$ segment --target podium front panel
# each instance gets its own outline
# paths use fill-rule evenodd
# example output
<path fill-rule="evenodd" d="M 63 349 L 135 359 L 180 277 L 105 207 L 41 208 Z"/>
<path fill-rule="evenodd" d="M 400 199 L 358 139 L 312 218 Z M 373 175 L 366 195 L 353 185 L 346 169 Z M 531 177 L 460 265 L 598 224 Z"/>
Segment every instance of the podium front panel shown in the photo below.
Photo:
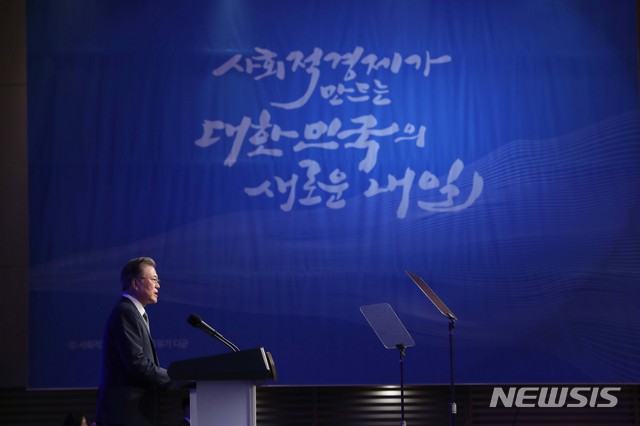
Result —
<path fill-rule="evenodd" d="M 197 426 L 256 426 L 256 387 L 254 383 L 249 381 L 200 381 L 196 383 L 196 388 L 191 390 L 190 394 L 191 426 Z"/>

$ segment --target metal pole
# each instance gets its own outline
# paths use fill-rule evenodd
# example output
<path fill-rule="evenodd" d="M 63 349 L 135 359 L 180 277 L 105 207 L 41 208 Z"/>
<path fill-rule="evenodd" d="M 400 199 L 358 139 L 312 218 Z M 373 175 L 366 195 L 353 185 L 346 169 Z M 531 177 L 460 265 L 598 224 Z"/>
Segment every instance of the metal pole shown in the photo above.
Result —
<path fill-rule="evenodd" d="M 450 359 L 451 378 L 450 389 L 450 425 L 455 426 L 455 416 L 457 412 L 457 409 L 455 401 L 454 371 L 454 362 L 453 339 L 453 330 L 455 327 L 455 321 L 451 319 L 449 326 Z"/>
<path fill-rule="evenodd" d="M 399 349 L 400 355 L 400 380 L 401 402 L 401 421 L 400 426 L 406 426 L 405 416 L 404 401 L 404 359 L 406 346 L 403 344 L 398 344 L 395 346 Z"/>

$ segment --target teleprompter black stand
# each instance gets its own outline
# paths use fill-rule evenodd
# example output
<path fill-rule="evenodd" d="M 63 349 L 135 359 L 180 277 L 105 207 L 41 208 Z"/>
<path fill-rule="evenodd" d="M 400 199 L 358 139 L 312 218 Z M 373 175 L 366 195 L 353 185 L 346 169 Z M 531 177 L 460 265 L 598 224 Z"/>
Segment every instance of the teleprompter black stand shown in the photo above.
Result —
<path fill-rule="evenodd" d="M 455 401 L 454 370 L 453 334 L 453 330 L 455 327 L 455 322 L 457 318 L 452 312 L 426 283 L 421 277 L 408 271 L 405 271 L 412 280 L 422 291 L 437 308 L 441 313 L 449 319 L 449 335 L 450 357 L 450 369 L 451 373 L 450 394 L 450 425 L 455 426 L 455 416 L 457 413 L 457 409 Z"/>
<path fill-rule="evenodd" d="M 416 346 L 414 341 L 406 329 L 389 304 L 385 303 L 362 306 L 360 310 L 386 349 L 398 349 L 400 356 L 400 377 L 401 399 L 401 426 L 406 426 L 404 404 L 404 360 L 406 348 Z"/>

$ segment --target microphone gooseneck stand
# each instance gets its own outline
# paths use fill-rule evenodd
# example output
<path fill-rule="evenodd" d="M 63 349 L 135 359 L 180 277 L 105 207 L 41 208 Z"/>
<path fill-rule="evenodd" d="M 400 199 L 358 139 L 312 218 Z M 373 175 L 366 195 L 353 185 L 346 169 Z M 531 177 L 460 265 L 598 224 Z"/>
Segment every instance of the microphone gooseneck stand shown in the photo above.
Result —
<path fill-rule="evenodd" d="M 188 323 L 194 327 L 199 329 L 221 342 L 234 352 L 239 352 L 240 350 L 237 346 L 227 339 L 214 329 L 205 322 L 196 314 L 192 313 L 187 320 Z"/>
<path fill-rule="evenodd" d="M 217 336 L 213 336 L 228 347 L 231 351 L 235 352 L 239 352 L 240 350 L 237 346 L 223 336 L 218 333 L 217 332 Z"/>

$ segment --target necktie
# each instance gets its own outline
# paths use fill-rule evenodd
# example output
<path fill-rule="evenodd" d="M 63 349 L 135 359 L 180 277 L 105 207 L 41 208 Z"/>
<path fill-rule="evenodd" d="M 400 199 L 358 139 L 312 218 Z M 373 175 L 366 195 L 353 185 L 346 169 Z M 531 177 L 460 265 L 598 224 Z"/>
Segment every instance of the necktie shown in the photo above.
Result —
<path fill-rule="evenodd" d="M 150 333 L 150 331 L 149 320 L 147 315 L 145 311 L 142 315 L 148 330 L 149 330 Z"/>
<path fill-rule="evenodd" d="M 150 332 L 149 321 L 146 312 L 144 312 L 142 316 L 145 321 L 147 328 L 149 332 L 149 336 L 151 344 L 152 352 L 153 350 L 154 361 L 156 365 L 159 365 L 158 358 L 155 350 L 155 346 L 151 337 Z"/>

